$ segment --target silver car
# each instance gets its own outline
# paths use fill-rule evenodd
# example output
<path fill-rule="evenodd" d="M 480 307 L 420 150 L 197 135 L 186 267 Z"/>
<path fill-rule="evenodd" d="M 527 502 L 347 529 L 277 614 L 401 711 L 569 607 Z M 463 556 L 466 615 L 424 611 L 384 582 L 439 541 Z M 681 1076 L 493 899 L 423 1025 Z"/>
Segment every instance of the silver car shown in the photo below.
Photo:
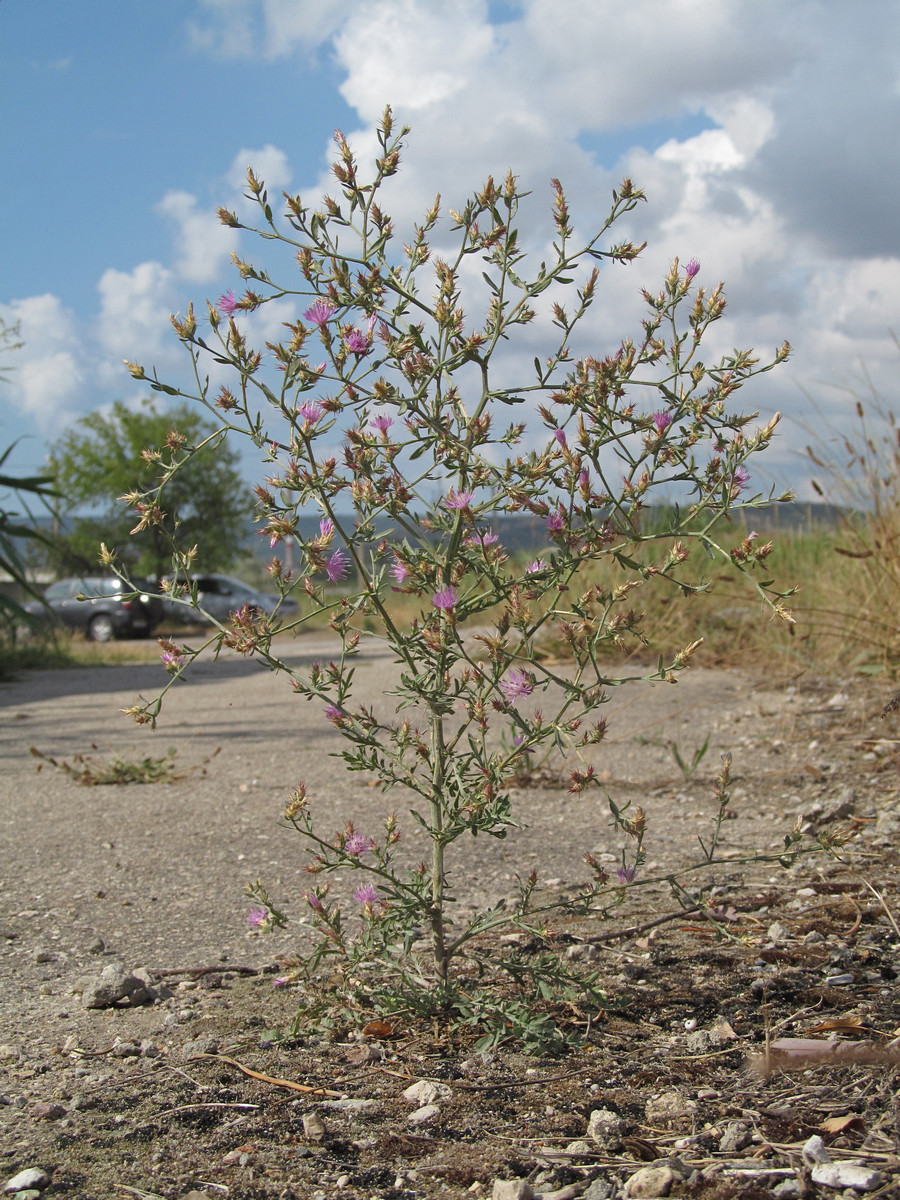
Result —
<path fill-rule="evenodd" d="M 207 623 L 211 620 L 226 623 L 232 613 L 247 605 L 252 611 L 269 616 L 275 615 L 283 620 L 292 618 L 298 611 L 297 602 L 289 597 L 282 598 L 279 594 L 262 592 L 238 579 L 223 574 L 199 574 L 191 577 L 190 582 L 197 586 L 197 609 L 183 602 L 190 599 L 189 593 L 185 593 L 181 602 L 164 595 L 163 604 L 166 618 L 170 620 Z"/>

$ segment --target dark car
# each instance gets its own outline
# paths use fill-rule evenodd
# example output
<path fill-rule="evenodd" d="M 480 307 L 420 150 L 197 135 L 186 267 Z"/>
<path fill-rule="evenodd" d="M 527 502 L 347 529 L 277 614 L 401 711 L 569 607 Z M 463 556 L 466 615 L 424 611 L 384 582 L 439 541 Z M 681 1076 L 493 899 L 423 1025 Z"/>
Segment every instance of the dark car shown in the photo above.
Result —
<path fill-rule="evenodd" d="M 252 611 L 270 616 L 276 615 L 282 619 L 288 619 L 297 614 L 298 606 L 296 600 L 273 593 L 261 592 L 242 581 L 226 575 L 205 573 L 192 576 L 190 582 L 197 587 L 197 609 L 185 603 L 190 597 L 189 592 L 185 592 L 180 602 L 164 596 L 162 602 L 166 618 L 174 621 L 206 623 L 210 619 L 225 624 L 231 614 L 247 605 Z"/>
<path fill-rule="evenodd" d="M 88 637 L 97 642 L 107 642 L 116 637 L 138 637 L 148 635 L 163 618 L 163 605 L 160 597 L 148 582 L 136 579 L 131 587 L 117 577 L 86 576 L 61 580 L 49 586 L 44 595 L 44 602 L 30 601 L 23 607 L 34 619 L 51 618 L 67 626 L 83 630 Z"/>

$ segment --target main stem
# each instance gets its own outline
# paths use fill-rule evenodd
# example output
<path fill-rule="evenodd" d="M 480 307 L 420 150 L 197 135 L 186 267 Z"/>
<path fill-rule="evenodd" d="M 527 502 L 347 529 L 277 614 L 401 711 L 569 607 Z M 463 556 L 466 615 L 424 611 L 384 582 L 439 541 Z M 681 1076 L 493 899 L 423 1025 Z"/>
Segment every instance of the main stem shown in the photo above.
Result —
<path fill-rule="evenodd" d="M 449 958 L 446 946 L 443 911 L 444 879 L 443 800 L 446 749 L 444 739 L 443 716 L 433 712 L 431 718 L 432 782 L 430 802 L 432 853 L 431 907 L 430 912 L 434 960 L 439 979 L 443 983 L 447 980 Z"/>

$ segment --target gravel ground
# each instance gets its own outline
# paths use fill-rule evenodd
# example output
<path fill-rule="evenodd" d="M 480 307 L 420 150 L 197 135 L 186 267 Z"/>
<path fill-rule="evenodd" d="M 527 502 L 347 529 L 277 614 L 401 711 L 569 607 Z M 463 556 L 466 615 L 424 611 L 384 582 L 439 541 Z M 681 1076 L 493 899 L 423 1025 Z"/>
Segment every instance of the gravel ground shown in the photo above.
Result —
<path fill-rule="evenodd" d="M 272 962 L 298 948 L 292 929 L 264 938 L 247 925 L 246 881 L 261 877 L 277 902 L 297 912 L 307 856 L 298 837 L 277 825 L 288 790 L 303 778 L 323 827 L 375 829 L 394 805 L 415 859 L 415 828 L 399 803 L 333 757 L 341 738 L 318 711 L 252 661 L 223 655 L 174 687 L 156 733 L 134 725 L 119 710 L 162 687 L 166 677 L 157 663 L 31 673 L 0 687 L 0 941 L 3 983 L 0 993 L 0 1168 L 48 1170 L 47 1195 L 102 1197 L 111 1195 L 382 1196 L 480 1195 L 498 1178 L 530 1177 L 536 1192 L 598 1185 L 604 1161 L 610 1197 L 644 1160 L 671 1154 L 676 1135 L 740 1122 L 743 1057 L 766 1031 L 759 1004 L 738 1003 L 761 971 L 809 966 L 801 939 L 819 928 L 831 954 L 864 939 L 869 966 L 885 972 L 864 994 L 818 997 L 823 1012 L 859 1011 L 884 1036 L 899 1024 L 889 974 L 900 966 L 900 937 L 895 930 L 899 772 L 895 717 L 878 720 L 884 696 L 863 681 L 762 678 L 736 670 L 694 668 L 675 685 L 630 684 L 615 689 L 605 712 L 611 730 L 594 761 L 615 802 L 640 802 L 648 816 L 648 871 L 689 861 L 714 809 L 711 780 L 726 749 L 734 754 L 736 819 L 725 826 L 725 854 L 774 846 L 799 815 L 809 824 L 851 823 L 857 833 L 855 865 L 832 886 L 825 864 L 772 872 L 725 871 L 722 880 L 744 944 L 720 952 L 681 926 L 615 943 L 602 962 L 620 992 L 623 963 L 647 959 L 636 1012 L 610 1017 L 599 1049 L 593 1044 L 564 1068 L 507 1054 L 489 1060 L 408 1027 L 366 1062 L 358 1048 L 310 1042 L 300 1054 L 260 1041 L 260 1030 L 290 1021 L 291 995 L 271 989 Z M 603 794 L 567 795 L 563 766 L 550 764 L 514 795 L 515 816 L 527 826 L 501 842 L 482 838 L 459 844 L 452 882 L 462 904 L 480 904 L 511 893 L 514 876 L 536 868 L 544 888 L 561 892 L 584 878 L 583 853 L 615 853 Z M 79 979 L 117 961 L 172 986 L 173 996 L 143 1007 L 85 1010 L 73 989 Z M 173 778 L 150 785 L 86 787 L 48 761 L 158 758 L 174 749 Z M 682 994 L 703 1028 L 728 1017 L 738 1042 L 713 1052 L 705 1077 L 646 1057 L 671 1055 L 672 1020 L 684 1034 Z M 252 1063 L 255 1070 L 382 1106 L 377 1122 L 347 1132 L 348 1110 L 328 1110 L 286 1086 L 262 1083 L 220 1060 L 186 1060 L 205 1046 Z M 435 1127 L 413 1132 L 401 1093 L 416 1077 L 442 1077 L 455 1083 L 454 1101 Z M 606 1089 L 625 1136 L 593 1163 L 575 1153 L 547 1158 L 584 1132 Z M 895 1069 L 888 1061 L 874 1087 L 871 1068 L 845 1068 L 838 1096 L 867 1095 L 860 1120 L 883 1091 L 878 1129 L 890 1118 Z M 359 659 L 356 694 L 367 703 L 380 704 L 394 668 L 377 648 Z M 649 1120 L 645 1104 L 671 1087 L 695 1104 L 687 1117 Z M 292 643 L 287 656 L 296 663 L 329 656 L 329 642 L 311 638 Z M 693 1168 L 669 1181 L 672 1195 L 714 1195 Z M 897 1146 L 856 1140 L 891 1177 Z M 668 742 L 688 761 L 709 736 L 709 746 L 693 777 L 684 780 Z M 782 993 L 787 1016 L 812 1004 L 797 981 Z M 778 956 L 765 958 L 769 926 L 778 917 L 787 939 Z M 818 1126 L 794 1116 L 779 1136 L 785 1144 Z M 830 897 L 847 894 L 861 917 L 848 939 L 853 909 L 836 909 Z M 308 1136 L 301 1117 L 320 1113 L 328 1132 Z M 646 907 L 622 915 L 624 925 L 654 916 Z M 727 1189 L 715 1195 L 752 1195 L 731 1179 Z M 622 1078 L 628 1059 L 647 1076 Z M 859 875 L 881 888 L 879 905 Z M 799 915 L 825 904 L 814 922 Z M 757 1121 L 755 1137 L 776 1141 Z M 698 978 L 711 995 L 699 1004 Z M 717 1140 L 701 1147 L 715 1160 Z"/>

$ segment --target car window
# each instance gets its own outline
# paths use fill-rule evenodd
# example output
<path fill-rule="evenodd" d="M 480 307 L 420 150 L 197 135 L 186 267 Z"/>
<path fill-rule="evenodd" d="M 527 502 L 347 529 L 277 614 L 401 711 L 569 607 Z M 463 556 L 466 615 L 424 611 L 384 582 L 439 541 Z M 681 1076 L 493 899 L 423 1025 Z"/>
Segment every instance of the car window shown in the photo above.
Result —
<path fill-rule="evenodd" d="M 112 579 L 94 578 L 78 580 L 77 593 L 82 593 L 86 596 L 91 597 L 110 596 L 116 594 L 118 580 Z"/>
<path fill-rule="evenodd" d="M 74 596 L 75 592 L 75 580 L 62 580 L 53 584 L 46 589 L 45 598 L 48 601 L 59 601 Z"/>
<path fill-rule="evenodd" d="M 247 597 L 256 595 L 255 590 L 247 585 L 237 582 L 233 582 L 228 585 L 230 594 L 241 597 Z"/>

